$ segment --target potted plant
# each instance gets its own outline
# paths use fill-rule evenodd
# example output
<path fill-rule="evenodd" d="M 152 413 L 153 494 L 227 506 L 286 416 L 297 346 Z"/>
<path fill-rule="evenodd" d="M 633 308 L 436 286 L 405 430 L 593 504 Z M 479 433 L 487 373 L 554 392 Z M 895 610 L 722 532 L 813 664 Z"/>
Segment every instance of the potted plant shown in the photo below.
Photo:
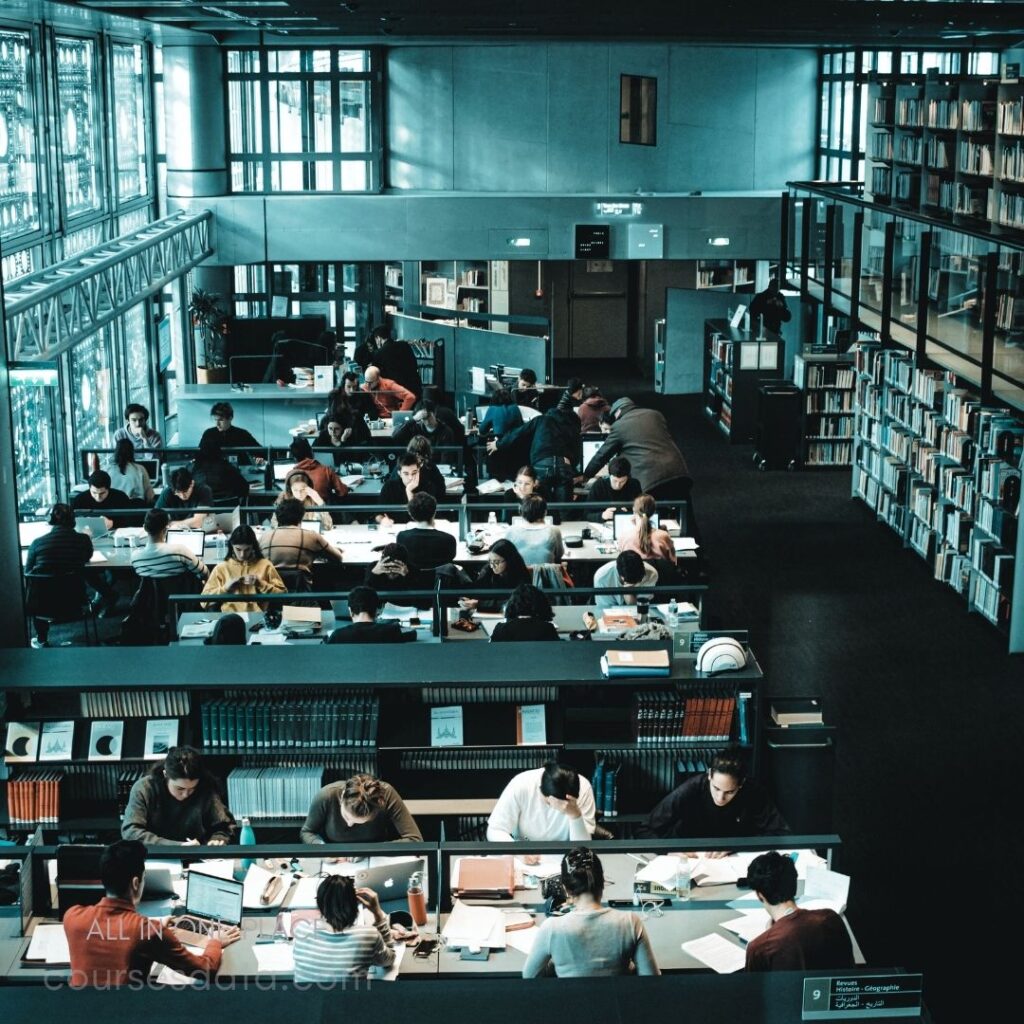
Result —
<path fill-rule="evenodd" d="M 227 316 L 219 305 L 220 297 L 197 288 L 192 294 L 188 309 L 190 314 L 198 354 L 197 379 L 198 383 L 226 383 L 228 378 L 226 351 Z"/>

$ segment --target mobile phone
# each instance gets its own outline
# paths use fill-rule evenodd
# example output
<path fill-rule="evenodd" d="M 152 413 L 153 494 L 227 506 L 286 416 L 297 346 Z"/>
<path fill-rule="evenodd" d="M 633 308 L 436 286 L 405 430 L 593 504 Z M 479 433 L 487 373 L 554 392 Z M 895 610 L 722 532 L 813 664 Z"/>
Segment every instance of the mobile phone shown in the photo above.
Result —
<path fill-rule="evenodd" d="M 421 939 L 415 948 L 413 956 L 420 958 L 427 958 L 432 954 L 437 945 L 437 939 Z"/>

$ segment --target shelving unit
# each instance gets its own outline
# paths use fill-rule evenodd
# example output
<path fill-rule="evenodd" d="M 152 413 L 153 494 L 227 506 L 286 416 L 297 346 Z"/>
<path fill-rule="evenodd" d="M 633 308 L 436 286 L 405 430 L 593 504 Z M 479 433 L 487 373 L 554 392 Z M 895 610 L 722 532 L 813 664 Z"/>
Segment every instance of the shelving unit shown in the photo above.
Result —
<path fill-rule="evenodd" d="M 672 677 L 604 680 L 597 665 L 605 645 L 581 653 L 574 644 L 545 654 L 544 681 L 523 681 L 521 664 L 509 665 L 506 652 L 482 644 L 483 651 L 401 650 L 384 665 L 372 648 L 347 653 L 343 674 L 361 682 L 325 683 L 321 667 L 296 662 L 290 652 L 260 651 L 258 671 L 247 657 L 224 658 L 213 647 L 202 651 L 217 664 L 204 665 L 204 677 L 222 680 L 215 690 L 188 672 L 195 648 L 173 648 L 163 652 L 162 679 L 112 688 L 99 682 L 100 660 L 87 650 L 74 661 L 57 657 L 67 671 L 17 659 L 6 676 L 6 724 L 73 719 L 76 724 L 72 761 L 4 764 L 3 792 L 24 773 L 48 767 L 61 775 L 60 825 L 93 832 L 114 831 L 129 788 L 152 762 L 138 758 L 146 720 L 169 694 L 179 718 L 178 742 L 198 746 L 212 771 L 225 781 L 233 811 L 268 827 L 297 827 L 308 809 L 309 793 L 324 783 L 364 770 L 392 782 L 406 800 L 450 800 L 454 819 L 460 800 L 496 798 L 513 775 L 554 757 L 572 764 L 589 778 L 598 760 L 620 766 L 617 807 L 605 809 L 607 818 L 645 814 L 683 775 L 699 770 L 732 739 L 747 748 L 756 775 L 760 732 L 760 670 L 752 654 L 744 671 L 712 679 L 694 674 L 691 661 L 674 661 Z M 98 718 L 125 721 L 124 760 L 89 761 L 90 722 Z M 456 706 L 463 708 L 463 745 L 430 746 L 431 708 Z M 516 707 L 525 704 L 545 705 L 545 743 L 534 747 L 517 744 Z M 258 804 L 241 805 L 246 786 L 268 794 Z M 31 823 L 4 819 L 8 828 L 17 832 Z M 180 672 L 187 683 L 170 682 Z"/>
<path fill-rule="evenodd" d="M 728 292 L 754 293 L 758 261 L 751 259 L 703 259 L 699 260 L 684 261 L 682 268 L 680 286 L 700 290 L 712 290 Z"/>
<path fill-rule="evenodd" d="M 404 307 L 404 267 L 402 263 L 385 263 L 384 272 L 384 304 L 385 312 L 390 314 L 401 313 Z"/>
<path fill-rule="evenodd" d="M 704 358 L 704 380 L 705 412 L 732 443 L 753 443 L 756 425 L 758 387 L 762 382 L 781 379 L 784 371 L 784 339 L 766 330 L 763 339 L 758 339 L 755 332 L 732 328 L 727 320 L 706 320 L 705 325 Z"/>
<path fill-rule="evenodd" d="M 461 322 L 469 326 L 487 327 L 488 321 L 471 315 L 491 312 L 490 276 L 491 262 L 486 260 L 447 260 L 443 261 L 420 261 L 420 273 L 421 303 L 434 309 L 452 310 L 451 316 L 442 319 Z M 424 313 L 425 318 L 438 318 L 438 314 Z"/>
<path fill-rule="evenodd" d="M 807 468 L 851 466 L 854 431 L 855 370 L 852 356 L 833 352 L 815 352 L 812 347 L 794 355 L 794 383 L 802 390 L 802 431 L 803 439 L 802 464 Z"/>
<path fill-rule="evenodd" d="M 986 407 L 947 372 L 916 366 L 911 353 L 872 345 L 855 346 L 856 384 L 853 496 L 864 501 L 911 549 L 931 564 L 935 576 L 963 597 L 970 611 L 976 611 L 1007 634 L 1011 651 L 1024 650 L 1024 601 L 1014 601 L 1015 575 L 1019 584 L 1024 545 L 1017 523 L 1024 423 L 1004 408 Z"/>

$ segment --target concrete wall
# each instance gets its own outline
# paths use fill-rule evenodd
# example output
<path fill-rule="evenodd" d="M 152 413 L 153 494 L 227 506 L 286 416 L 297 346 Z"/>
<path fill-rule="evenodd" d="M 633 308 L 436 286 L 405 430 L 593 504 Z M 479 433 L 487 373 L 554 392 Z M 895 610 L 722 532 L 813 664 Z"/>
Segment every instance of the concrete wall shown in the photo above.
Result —
<path fill-rule="evenodd" d="M 397 190 L 578 193 L 777 189 L 788 179 L 813 176 L 817 91 L 817 54 L 809 49 L 633 44 L 555 43 L 400 47 L 388 51 L 387 184 Z M 657 145 L 650 147 L 618 143 L 620 74 L 655 76 L 658 82 Z"/>

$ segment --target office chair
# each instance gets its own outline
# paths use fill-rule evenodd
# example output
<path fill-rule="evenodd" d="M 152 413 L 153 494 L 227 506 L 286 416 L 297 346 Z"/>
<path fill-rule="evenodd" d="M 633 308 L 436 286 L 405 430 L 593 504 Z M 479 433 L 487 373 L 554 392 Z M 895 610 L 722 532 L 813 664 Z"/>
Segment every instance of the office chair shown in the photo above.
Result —
<path fill-rule="evenodd" d="M 99 645 L 99 641 L 95 613 L 89 599 L 83 569 L 64 573 L 26 572 L 26 613 L 34 619 L 39 619 L 50 626 L 81 621 L 84 625 L 87 645 Z M 89 633 L 90 621 L 92 625 L 92 640 Z"/>

